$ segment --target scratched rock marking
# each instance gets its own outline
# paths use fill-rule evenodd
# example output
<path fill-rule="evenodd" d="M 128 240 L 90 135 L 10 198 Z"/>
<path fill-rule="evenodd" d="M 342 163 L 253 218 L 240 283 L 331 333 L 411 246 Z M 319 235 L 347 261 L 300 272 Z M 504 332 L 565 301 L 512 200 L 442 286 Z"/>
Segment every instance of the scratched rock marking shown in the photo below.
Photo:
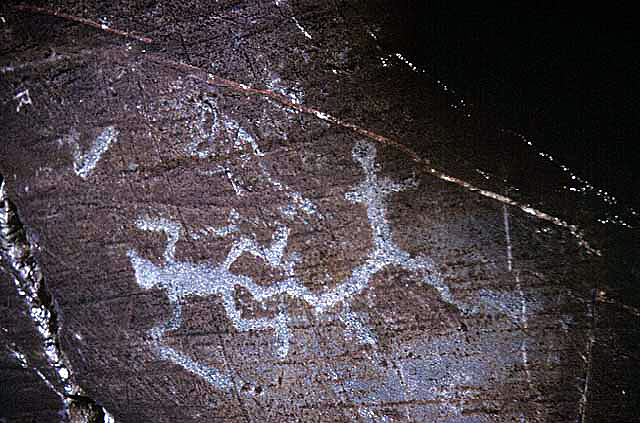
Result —
<path fill-rule="evenodd" d="M 69 134 L 58 140 L 58 143 L 62 145 L 66 143 L 70 146 L 73 159 L 73 165 L 75 173 L 82 178 L 86 179 L 94 169 L 102 156 L 113 142 L 117 141 L 118 132 L 114 126 L 108 126 L 98 135 L 95 141 L 87 151 L 83 152 L 80 146 L 79 141 L 80 134 L 73 127 Z"/>
<path fill-rule="evenodd" d="M 265 156 L 260 150 L 256 140 L 250 135 L 234 120 L 218 112 L 217 107 L 217 101 L 214 99 L 207 98 L 199 105 L 199 118 L 196 122 L 196 130 L 192 137 L 191 143 L 187 146 L 186 151 L 189 155 L 205 158 L 218 153 L 229 155 L 234 150 L 242 150 L 245 144 L 250 145 L 255 155 L 259 157 Z M 227 140 L 231 139 L 233 143 L 219 143 L 220 139 Z M 202 149 L 202 144 L 207 147 Z M 219 148 L 221 144 L 223 148 Z"/>
<path fill-rule="evenodd" d="M 14 96 L 14 99 L 18 100 L 18 103 L 16 107 L 16 112 L 20 112 L 21 108 L 26 105 L 29 104 L 33 105 L 32 101 L 29 94 L 29 90 L 27 89 L 23 91 Z"/>
<path fill-rule="evenodd" d="M 305 198 L 298 192 L 291 189 L 285 184 L 273 177 L 262 160 L 265 155 L 261 150 L 256 140 L 233 119 L 218 111 L 217 100 L 207 97 L 198 105 L 198 116 L 195 122 L 195 128 L 191 135 L 191 141 L 184 148 L 185 154 L 202 159 L 216 156 L 229 157 L 237 157 L 240 168 L 257 170 L 266 184 L 289 197 L 291 203 L 279 210 L 280 214 L 289 221 L 302 214 L 311 215 L 322 218 L 311 201 Z M 246 194 L 246 186 L 251 183 L 243 183 L 231 168 L 222 164 L 217 164 L 208 173 L 209 175 L 222 174 L 227 178 L 237 196 L 242 196 Z"/>
<path fill-rule="evenodd" d="M 178 329 L 181 324 L 181 306 L 187 296 L 221 296 L 226 316 L 237 331 L 273 330 L 276 356 L 284 358 L 288 355 L 290 335 L 289 327 L 290 315 L 284 306 L 279 308 L 274 317 L 251 319 L 243 317 L 234 300 L 237 286 L 246 289 L 263 308 L 268 300 L 288 297 L 301 300 L 312 306 L 317 317 L 326 314 L 343 322 L 345 338 L 355 338 L 359 343 L 375 345 L 376 339 L 357 314 L 350 310 L 351 300 L 366 289 L 375 274 L 388 266 L 398 267 L 420 276 L 423 282 L 435 288 L 443 301 L 455 304 L 447 286 L 437 273 L 431 260 L 427 258 L 414 258 L 407 252 L 400 249 L 392 240 L 392 231 L 386 219 L 385 197 L 391 193 L 416 187 L 413 181 L 398 183 L 386 178 L 379 179 L 375 171 L 376 148 L 371 144 L 359 142 L 353 147 L 352 158 L 364 170 L 364 180 L 344 196 L 350 203 L 365 205 L 373 239 L 373 247 L 364 262 L 352 270 L 351 274 L 330 290 L 318 293 L 310 292 L 296 276 L 295 268 L 300 259 L 299 253 L 284 254 L 288 244 L 289 228 L 285 223 L 277 223 L 270 245 L 259 245 L 254 239 L 240 234 L 235 225 L 239 214 L 233 209 L 229 215 L 229 225 L 207 232 L 222 237 L 232 237 L 233 245 L 222 263 L 198 263 L 175 260 L 175 245 L 185 231 L 180 225 L 165 219 L 142 218 L 137 221 L 137 227 L 144 231 L 163 232 L 167 238 L 163 265 L 159 266 L 141 256 L 134 250 L 129 250 L 128 255 L 135 274 L 136 283 L 143 289 L 159 288 L 165 291 L 173 308 L 172 318 L 151 329 L 150 336 L 160 357 L 171 361 L 200 376 L 219 389 L 229 389 L 233 378 L 227 372 L 198 363 L 180 352 L 166 345 L 163 339 L 167 331 Z M 284 277 L 270 286 L 261 286 L 248 276 L 234 274 L 230 269 L 236 260 L 245 253 L 262 258 L 268 266 L 282 271 Z M 315 213 L 315 205 L 298 193 L 290 191 L 288 187 L 271 177 L 262 165 L 263 175 L 272 186 L 279 190 L 288 192 L 292 201 L 287 210 L 281 210 L 284 218 L 291 212 Z M 259 149 L 254 148 L 253 153 L 258 158 Z"/>

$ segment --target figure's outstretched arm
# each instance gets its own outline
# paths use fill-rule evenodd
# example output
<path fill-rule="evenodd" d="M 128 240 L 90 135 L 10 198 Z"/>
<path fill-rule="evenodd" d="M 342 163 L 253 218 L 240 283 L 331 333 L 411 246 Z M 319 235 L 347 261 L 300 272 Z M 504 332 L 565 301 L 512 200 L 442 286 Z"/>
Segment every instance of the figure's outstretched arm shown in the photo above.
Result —
<path fill-rule="evenodd" d="M 167 243 L 164 254 L 165 261 L 170 262 L 175 262 L 175 247 L 182 231 L 181 225 L 162 218 L 155 219 L 141 218 L 136 222 L 136 226 L 141 230 L 159 232 L 164 232 L 167 237 Z"/>

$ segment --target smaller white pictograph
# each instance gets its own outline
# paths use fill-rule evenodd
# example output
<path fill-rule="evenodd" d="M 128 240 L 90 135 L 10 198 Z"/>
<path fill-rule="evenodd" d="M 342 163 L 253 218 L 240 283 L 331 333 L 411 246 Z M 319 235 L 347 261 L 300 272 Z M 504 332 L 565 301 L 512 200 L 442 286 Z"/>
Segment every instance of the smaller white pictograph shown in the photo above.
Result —
<path fill-rule="evenodd" d="M 80 138 L 80 133 L 73 127 L 68 134 L 58 140 L 59 145 L 67 144 L 71 147 L 71 151 L 73 158 L 73 163 L 74 173 L 84 179 L 89 177 L 102 157 L 107 151 L 112 143 L 116 142 L 118 137 L 118 130 L 113 126 L 107 126 L 102 131 L 90 147 L 83 152 L 79 142 Z"/>

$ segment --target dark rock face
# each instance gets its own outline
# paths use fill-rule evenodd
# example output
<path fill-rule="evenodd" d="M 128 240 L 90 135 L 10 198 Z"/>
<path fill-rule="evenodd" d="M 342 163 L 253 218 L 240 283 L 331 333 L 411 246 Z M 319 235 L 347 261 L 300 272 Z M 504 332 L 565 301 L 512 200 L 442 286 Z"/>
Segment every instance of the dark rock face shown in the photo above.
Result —
<path fill-rule="evenodd" d="M 110 5 L 64 2 L 42 9 L 25 5 L 2 9 L 1 125 L 0 166 L 4 207 L 2 265 L 2 378 L 16 384 L 16 390 L 2 389 L 0 416 L 8 421 L 114 420 L 118 422 L 279 421 L 630 421 L 637 417 L 638 260 L 634 229 L 604 229 L 594 223 L 603 209 L 594 198 L 560 189 L 571 176 L 517 144 L 503 145 L 509 136 L 449 105 L 453 98 L 395 53 L 401 45 L 401 17 L 385 2 L 342 3 L 281 2 L 220 2 L 180 6 L 154 2 Z M 24 261 L 42 273 L 42 283 L 34 292 L 17 293 L 25 284 Z M 33 307 L 46 310 L 52 348 L 33 316 Z M 24 255 L 14 255 L 19 238 Z"/>

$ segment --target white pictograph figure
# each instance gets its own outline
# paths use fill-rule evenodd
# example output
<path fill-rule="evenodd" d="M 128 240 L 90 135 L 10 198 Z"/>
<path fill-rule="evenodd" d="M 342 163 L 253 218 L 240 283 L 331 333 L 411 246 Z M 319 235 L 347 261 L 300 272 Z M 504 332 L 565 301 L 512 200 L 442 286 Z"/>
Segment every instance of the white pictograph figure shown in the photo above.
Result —
<path fill-rule="evenodd" d="M 218 112 L 216 99 L 207 98 L 199 105 L 199 115 L 198 119 L 195 123 L 195 130 L 190 143 L 186 148 L 186 152 L 190 155 L 205 158 L 215 154 L 230 154 L 235 150 L 242 150 L 245 144 L 250 145 L 253 152 L 258 158 L 264 156 L 254 138 L 234 120 Z M 218 137 L 228 138 L 233 143 L 220 143 Z"/>
<path fill-rule="evenodd" d="M 119 131 L 113 126 L 109 126 L 104 128 L 89 149 L 82 151 L 79 140 L 81 134 L 73 127 L 68 134 L 58 140 L 59 145 L 69 144 L 73 158 L 73 165 L 75 173 L 84 179 L 90 176 L 92 172 L 101 158 L 108 149 L 111 144 L 117 141 Z"/>
<path fill-rule="evenodd" d="M 244 319 L 235 304 L 234 296 L 236 287 L 243 287 L 253 294 L 258 302 L 293 289 L 292 279 L 287 279 L 279 285 L 264 287 L 256 284 L 251 278 L 231 273 L 229 269 L 233 263 L 245 252 L 261 258 L 271 266 L 284 270 L 287 276 L 292 275 L 297 256 L 283 257 L 288 237 L 288 228 L 278 227 L 273 237 L 273 241 L 270 247 L 259 246 L 254 240 L 242 237 L 235 241 L 225 261 L 217 266 L 175 260 L 175 246 L 183 229 L 178 224 L 162 219 L 142 219 L 136 223 L 140 230 L 163 232 L 167 235 L 167 244 L 164 254 L 165 265 L 160 267 L 141 257 L 132 249 L 128 254 L 135 272 L 136 281 L 141 287 L 146 289 L 157 287 L 164 290 L 174 308 L 172 318 L 167 322 L 153 328 L 149 333 L 155 342 L 161 356 L 182 365 L 222 389 L 228 387 L 229 379 L 218 371 L 194 362 L 184 355 L 163 344 L 162 339 L 166 331 L 178 329 L 181 323 L 181 304 L 185 297 L 191 295 L 203 296 L 218 295 L 222 297 L 225 313 L 238 331 L 273 329 L 276 335 L 277 355 L 283 357 L 288 353 L 289 332 L 286 323 L 286 316 L 281 312 L 273 318 Z"/>
<path fill-rule="evenodd" d="M 29 104 L 33 105 L 33 103 L 30 97 L 28 88 L 14 96 L 14 99 L 18 100 L 18 103 L 16 107 L 16 112 L 20 112 L 21 108 L 26 105 Z"/>
<path fill-rule="evenodd" d="M 420 276 L 423 282 L 435 287 L 443 301 L 455 304 L 447 286 L 438 275 L 431 260 L 427 258 L 413 258 L 393 242 L 391 228 L 385 217 L 386 209 L 384 198 L 391 193 L 414 187 L 415 183 L 396 183 L 386 178 L 379 180 L 375 172 L 375 146 L 365 143 L 357 143 L 353 150 L 353 158 L 363 169 L 365 178 L 354 190 L 345 194 L 347 200 L 365 206 L 374 242 L 365 262 L 353 269 L 350 276 L 326 292 L 312 293 L 296 278 L 295 267 L 301 257 L 296 253 L 284 255 L 290 231 L 286 225 L 278 224 L 269 246 L 261 246 L 252 238 L 239 234 L 233 223 L 239 214 L 233 209 L 229 217 L 230 225 L 213 233 L 222 237 L 232 236 L 234 240 L 225 260 L 219 264 L 179 261 L 175 260 L 175 246 L 184 229 L 179 225 L 164 219 L 140 219 L 136 226 L 141 230 L 164 232 L 168 238 L 164 258 L 164 265 L 158 266 L 131 249 L 128 253 L 138 285 L 146 290 L 155 287 L 165 291 L 174 309 L 170 320 L 153 328 L 150 333 L 161 357 L 169 360 L 200 376 L 220 389 L 229 389 L 231 378 L 225 371 L 208 367 L 165 345 L 163 339 L 166 331 L 180 328 L 181 304 L 187 296 L 219 296 L 222 300 L 226 316 L 238 331 L 273 329 L 276 356 L 283 358 L 288 355 L 290 338 L 288 311 L 284 305 L 269 318 L 244 319 L 234 300 L 237 286 L 246 289 L 258 303 L 264 306 L 267 300 L 286 296 L 303 300 L 312 307 L 317 315 L 333 315 L 345 325 L 345 337 L 355 338 L 362 344 L 376 344 L 375 336 L 350 307 L 352 299 L 367 288 L 373 276 L 387 266 L 395 266 Z M 282 271 L 284 277 L 270 286 L 260 286 L 248 276 L 234 274 L 230 270 L 233 263 L 244 253 L 262 258 L 267 265 Z M 294 195 L 291 207 L 303 210 L 310 204 L 296 202 Z M 285 188 L 278 182 L 270 181 L 273 186 Z"/>

